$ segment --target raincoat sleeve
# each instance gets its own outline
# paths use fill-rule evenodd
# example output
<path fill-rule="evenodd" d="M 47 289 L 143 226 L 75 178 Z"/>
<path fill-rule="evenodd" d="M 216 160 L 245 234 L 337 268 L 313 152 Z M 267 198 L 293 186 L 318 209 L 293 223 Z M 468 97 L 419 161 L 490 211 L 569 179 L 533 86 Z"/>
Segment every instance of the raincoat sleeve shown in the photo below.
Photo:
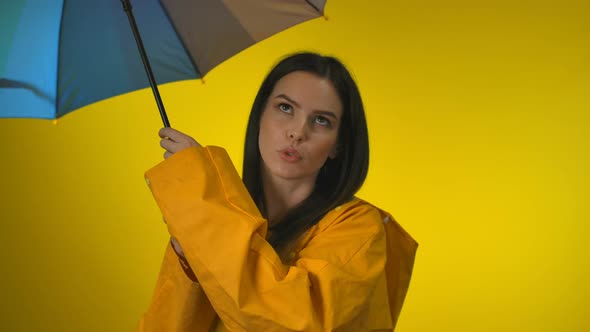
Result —
<path fill-rule="evenodd" d="M 189 332 L 208 332 L 209 328 L 216 317 L 215 313 L 199 284 L 191 281 L 187 276 L 170 242 L 166 249 L 150 306 L 139 322 L 136 332 Z"/>
<path fill-rule="evenodd" d="M 192 147 L 175 154 L 146 173 L 146 180 L 159 207 L 166 220 L 169 233 L 178 240 L 191 267 L 199 282 L 196 287 L 201 287 L 223 324 L 231 331 L 364 331 L 370 299 L 377 282 L 384 272 L 386 253 L 385 235 L 379 213 L 376 209 L 364 208 L 343 213 L 325 230 L 313 238 L 294 260 L 294 265 L 285 265 L 266 240 L 267 226 L 243 184 L 229 157 L 223 149 L 215 147 Z"/>

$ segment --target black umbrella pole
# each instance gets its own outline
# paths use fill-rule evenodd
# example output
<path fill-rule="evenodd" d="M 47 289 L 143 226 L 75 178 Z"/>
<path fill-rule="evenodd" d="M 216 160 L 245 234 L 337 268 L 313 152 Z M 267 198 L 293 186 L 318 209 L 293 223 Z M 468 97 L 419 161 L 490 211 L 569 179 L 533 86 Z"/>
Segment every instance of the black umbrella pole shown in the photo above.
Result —
<path fill-rule="evenodd" d="M 142 42 L 140 34 L 138 29 L 132 12 L 132 8 L 131 4 L 129 0 L 121 0 L 122 5 L 124 10 L 127 14 L 130 24 L 132 30 L 141 56 L 148 79 L 158 106 L 159 110 L 163 123 L 165 127 L 170 127 L 170 124 L 168 120 L 162 100 L 160 96 L 154 76 L 145 50 Z"/>

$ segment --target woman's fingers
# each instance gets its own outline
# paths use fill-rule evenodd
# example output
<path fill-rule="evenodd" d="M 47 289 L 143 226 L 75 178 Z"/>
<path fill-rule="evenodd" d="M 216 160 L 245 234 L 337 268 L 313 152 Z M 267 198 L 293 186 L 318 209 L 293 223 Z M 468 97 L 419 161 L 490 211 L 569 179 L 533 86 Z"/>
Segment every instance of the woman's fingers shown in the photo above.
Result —
<path fill-rule="evenodd" d="M 176 141 L 171 138 L 165 137 L 160 140 L 160 146 L 168 152 L 169 152 L 173 154 L 178 152 L 186 148 L 193 146 L 197 146 L 197 144 L 194 144 L 190 141 L 184 140 L 180 141 Z"/>
<path fill-rule="evenodd" d="M 160 141 L 160 146 L 165 150 L 164 155 L 163 154 L 165 160 L 175 153 L 180 151 L 183 147 L 183 145 L 176 142 L 168 138 L 162 138 Z"/>
<path fill-rule="evenodd" d="M 162 128 L 158 133 L 161 138 L 160 142 L 160 146 L 166 150 L 164 154 L 164 158 L 166 159 L 171 156 L 171 155 L 189 147 L 196 146 L 201 146 L 198 142 L 191 137 L 179 131 L 172 128 L 166 127 L 168 128 Z"/>
<path fill-rule="evenodd" d="M 177 238 L 171 237 L 170 239 L 171 245 L 172 243 L 173 248 L 179 256 L 183 257 L 184 259 L 184 253 L 180 245 L 176 239 Z"/>
<path fill-rule="evenodd" d="M 179 141 L 183 139 L 183 137 L 188 137 L 185 134 L 175 129 L 169 127 L 165 127 L 165 128 L 160 129 L 158 133 L 160 137 L 164 138 L 166 137 L 171 139 L 175 141 Z"/>
<path fill-rule="evenodd" d="M 174 151 L 180 143 L 176 142 L 169 138 L 165 137 L 160 140 L 160 146 L 164 149 L 171 152 L 176 152 L 178 151 Z"/>

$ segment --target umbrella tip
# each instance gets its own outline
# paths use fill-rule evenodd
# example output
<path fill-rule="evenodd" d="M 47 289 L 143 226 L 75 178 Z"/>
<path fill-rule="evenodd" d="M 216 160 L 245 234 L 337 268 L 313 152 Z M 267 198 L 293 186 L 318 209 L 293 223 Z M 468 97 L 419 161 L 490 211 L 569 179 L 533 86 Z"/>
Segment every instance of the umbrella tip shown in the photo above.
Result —
<path fill-rule="evenodd" d="M 324 20 L 328 21 L 329 20 L 328 16 L 324 15 L 323 16 Z"/>
<path fill-rule="evenodd" d="M 58 123 L 58 119 L 54 119 L 53 121 L 53 125 L 57 125 Z"/>
<path fill-rule="evenodd" d="M 200 79 L 202 84 L 205 84 L 205 80 L 203 77 Z"/>

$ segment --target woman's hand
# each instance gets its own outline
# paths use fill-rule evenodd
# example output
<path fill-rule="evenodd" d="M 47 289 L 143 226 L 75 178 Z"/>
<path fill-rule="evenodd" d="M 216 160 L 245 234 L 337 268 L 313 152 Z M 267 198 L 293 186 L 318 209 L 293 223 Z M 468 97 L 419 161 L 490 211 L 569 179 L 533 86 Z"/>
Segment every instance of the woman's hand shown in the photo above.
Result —
<path fill-rule="evenodd" d="M 171 237 L 170 240 L 171 243 L 173 248 L 179 257 L 183 258 L 184 260 L 184 253 L 180 245 L 176 239 L 177 238 Z"/>
<path fill-rule="evenodd" d="M 167 127 L 161 129 L 158 134 L 162 138 L 159 145 L 167 151 L 164 154 L 164 159 L 166 159 L 175 153 L 190 147 L 196 146 L 200 147 L 201 145 L 194 139 L 192 137 L 172 128 Z"/>

